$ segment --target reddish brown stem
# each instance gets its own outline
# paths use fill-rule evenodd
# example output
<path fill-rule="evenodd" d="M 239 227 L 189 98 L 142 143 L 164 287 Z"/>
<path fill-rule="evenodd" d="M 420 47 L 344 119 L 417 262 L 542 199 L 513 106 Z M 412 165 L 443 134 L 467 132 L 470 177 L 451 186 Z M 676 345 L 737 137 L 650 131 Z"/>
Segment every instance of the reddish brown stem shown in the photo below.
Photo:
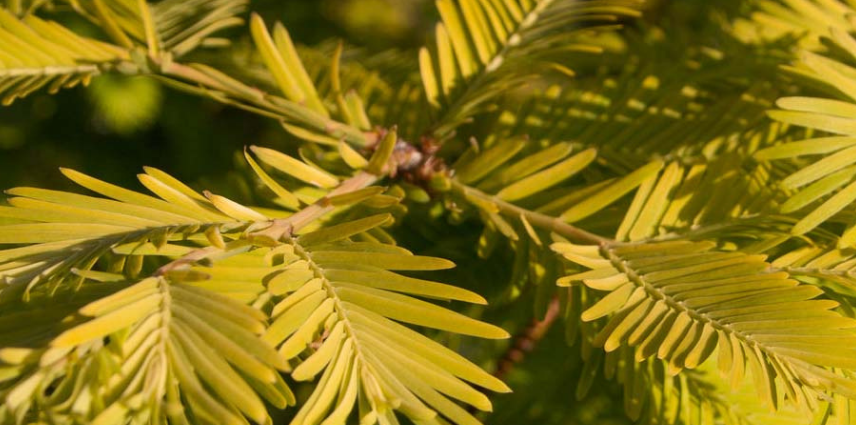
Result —
<path fill-rule="evenodd" d="M 544 337 L 551 327 L 560 316 L 560 303 L 558 297 L 553 297 L 548 307 L 544 318 L 540 320 L 536 318 L 521 332 L 515 337 L 512 344 L 499 361 L 497 368 L 494 373 L 496 377 L 502 379 L 518 364 L 522 362 L 527 354 L 532 352 L 540 340 Z"/>

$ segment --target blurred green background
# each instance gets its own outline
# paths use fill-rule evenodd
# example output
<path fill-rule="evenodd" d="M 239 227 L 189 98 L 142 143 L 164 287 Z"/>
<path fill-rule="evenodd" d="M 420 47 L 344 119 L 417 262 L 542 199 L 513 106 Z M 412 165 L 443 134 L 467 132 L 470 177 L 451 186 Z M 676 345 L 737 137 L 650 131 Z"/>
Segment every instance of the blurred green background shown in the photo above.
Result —
<path fill-rule="evenodd" d="M 39 92 L 0 110 L 0 189 L 23 185 L 50 187 L 60 189 L 70 188 L 56 169 L 61 166 L 77 169 L 118 184 L 136 185 L 135 174 L 144 165 L 161 168 L 186 181 L 212 183 L 234 167 L 235 153 L 248 143 L 275 146 L 286 141 L 287 136 L 274 122 L 206 100 L 170 90 L 147 78 L 108 77 L 97 78 L 87 87 L 77 87 L 52 96 Z M 415 59 L 418 49 L 431 34 L 438 18 L 432 0 L 255 0 L 249 8 L 258 12 L 269 22 L 280 20 L 287 26 L 297 42 L 310 45 L 333 39 L 342 39 L 349 45 L 363 48 L 370 53 L 393 48 Z M 649 0 L 649 9 L 657 9 L 656 16 L 680 16 L 687 21 L 705 14 L 698 12 L 707 5 L 703 0 L 684 0 L 676 2 L 666 14 L 662 13 L 661 0 Z M 231 35 L 237 38 L 248 36 L 242 28 L 231 31 Z M 656 20 L 653 11 L 647 19 Z"/>
<path fill-rule="evenodd" d="M 286 142 L 286 135 L 275 122 L 169 89 L 148 78 L 108 77 L 96 78 L 89 86 L 65 90 L 53 96 L 40 92 L 0 110 L 0 189 L 24 185 L 61 189 L 70 188 L 58 171 L 58 166 L 74 168 L 121 185 L 136 187 L 135 174 L 145 165 L 161 168 L 186 181 L 216 184 L 228 170 L 235 169 L 234 156 L 244 145 L 259 144 L 274 146 Z M 251 3 L 251 9 L 258 12 L 269 22 L 280 20 L 288 27 L 296 41 L 310 45 L 337 38 L 372 51 L 381 51 L 391 47 L 413 51 L 430 32 L 436 18 L 432 2 L 421 0 L 259 0 Z M 234 30 L 234 37 L 246 37 L 240 30 Z"/>

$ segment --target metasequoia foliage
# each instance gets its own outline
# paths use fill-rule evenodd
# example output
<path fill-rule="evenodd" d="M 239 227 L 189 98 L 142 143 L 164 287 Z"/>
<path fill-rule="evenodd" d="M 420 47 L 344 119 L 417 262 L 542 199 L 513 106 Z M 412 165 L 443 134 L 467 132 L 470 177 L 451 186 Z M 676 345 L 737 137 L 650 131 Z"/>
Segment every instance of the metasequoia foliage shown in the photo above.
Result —
<path fill-rule="evenodd" d="M 564 327 L 567 357 L 580 361 L 578 380 L 567 383 L 566 398 L 584 399 L 596 386 L 619 383 L 627 416 L 640 423 L 725 424 L 852 423 L 851 407 L 856 397 L 856 205 L 856 4 L 851 0 L 767 0 L 733 2 L 730 14 L 712 12 L 703 28 L 656 28 L 637 19 L 654 10 L 635 0 L 436 0 L 439 17 L 431 42 L 404 61 L 367 57 L 341 44 L 299 49 L 284 26 L 250 13 L 245 29 L 246 0 L 90 0 L 55 2 L 10 0 L 0 11 L 0 94 L 5 105 L 43 88 L 52 93 L 109 73 L 148 76 L 169 86 L 281 122 L 293 149 L 283 153 L 252 141 L 242 154 L 265 204 L 256 205 L 193 188 L 161 170 L 147 167 L 138 177 L 148 194 L 126 189 L 74 170 L 60 171 L 82 189 L 78 193 L 26 187 L 8 189 L 0 220 L 0 423 L 100 424 L 267 424 L 282 420 L 295 424 L 477 424 L 491 421 L 492 399 L 513 390 L 502 381 L 556 322 Z M 472 290 L 435 281 L 455 264 L 440 257 L 461 228 L 479 228 L 480 238 L 465 249 L 473 262 L 510 262 L 502 281 L 488 282 L 499 307 L 535 302 L 525 320 L 480 315 L 488 301 Z M 456 351 L 449 333 L 490 340 L 504 340 L 517 331 L 506 355 L 474 363 Z M 81 35 L 52 19 L 51 9 L 68 7 L 97 28 L 104 38 Z M 434 255 L 415 255 L 403 224 L 422 227 Z M 247 47 L 223 37 L 224 28 L 251 38 Z"/>

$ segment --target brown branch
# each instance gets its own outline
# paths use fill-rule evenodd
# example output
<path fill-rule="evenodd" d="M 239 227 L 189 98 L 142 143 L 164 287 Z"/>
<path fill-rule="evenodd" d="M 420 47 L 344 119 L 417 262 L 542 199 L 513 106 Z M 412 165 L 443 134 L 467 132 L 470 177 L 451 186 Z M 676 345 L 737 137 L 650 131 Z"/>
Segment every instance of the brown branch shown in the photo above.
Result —
<path fill-rule="evenodd" d="M 364 147 L 376 141 L 373 132 L 363 132 L 352 126 L 322 115 L 299 104 L 250 86 L 215 69 L 199 64 L 185 64 L 164 60 L 158 57 L 150 57 L 151 61 L 158 66 L 158 75 L 164 78 L 171 79 L 187 84 L 193 83 L 185 89 L 195 94 L 206 94 L 214 100 L 265 116 L 270 116 L 285 121 L 298 124 L 337 139 L 343 139 L 347 142 L 359 147 Z M 192 84 L 198 85 L 201 90 L 193 90 Z M 176 88 L 183 89 L 179 84 Z"/>
<path fill-rule="evenodd" d="M 330 197 L 351 193 L 369 186 L 378 180 L 380 177 L 366 172 L 360 172 L 353 177 L 343 182 L 328 194 L 311 205 L 303 209 L 291 216 L 283 219 L 274 219 L 270 227 L 251 234 L 250 237 L 263 237 L 278 241 L 285 235 L 293 236 L 299 230 L 334 209 L 330 201 Z"/>
<path fill-rule="evenodd" d="M 551 327 L 560 316 L 560 303 L 558 297 L 554 296 L 550 302 L 544 318 L 540 320 L 536 318 L 522 331 L 515 337 L 511 345 L 498 362 L 497 367 L 493 374 L 497 378 L 502 379 L 518 364 L 522 362 L 527 354 L 532 352 L 539 341 L 544 337 Z"/>
<path fill-rule="evenodd" d="M 335 209 L 329 200 L 333 196 L 347 194 L 365 188 L 376 182 L 381 177 L 365 172 L 359 172 L 358 174 L 343 182 L 328 194 L 311 205 L 286 218 L 270 220 L 270 226 L 261 230 L 249 233 L 246 239 L 260 241 L 266 240 L 271 243 L 278 243 L 285 236 L 292 236 L 302 228 Z M 212 246 L 208 246 L 191 251 L 183 256 L 159 268 L 154 275 L 159 276 L 187 265 L 195 263 L 222 249 Z"/>
<path fill-rule="evenodd" d="M 186 265 L 190 265 L 203 259 L 216 252 L 221 251 L 221 249 L 214 246 L 210 246 L 202 248 L 196 249 L 173 261 L 157 269 L 153 275 L 156 276 L 163 276 L 169 272 L 182 267 Z"/>
<path fill-rule="evenodd" d="M 564 222 L 557 218 L 522 208 L 476 189 L 462 183 L 456 179 L 452 179 L 452 188 L 466 198 L 471 197 L 490 204 L 494 205 L 501 213 L 516 219 L 522 216 L 531 224 L 536 227 L 553 232 L 574 241 L 588 244 L 601 245 L 609 244 L 615 242 L 614 240 L 600 236 Z"/>

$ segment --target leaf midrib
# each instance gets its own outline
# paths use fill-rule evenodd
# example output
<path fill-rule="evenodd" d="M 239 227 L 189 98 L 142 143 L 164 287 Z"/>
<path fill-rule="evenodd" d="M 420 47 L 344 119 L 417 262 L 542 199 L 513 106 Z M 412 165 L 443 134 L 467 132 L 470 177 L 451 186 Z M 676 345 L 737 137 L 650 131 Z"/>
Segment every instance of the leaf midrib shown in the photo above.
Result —
<path fill-rule="evenodd" d="M 600 249 L 602 254 L 611 262 L 613 266 L 621 272 L 627 275 L 629 279 L 637 285 L 641 287 L 652 297 L 659 300 L 663 300 L 670 309 L 686 313 L 692 320 L 710 324 L 716 329 L 736 336 L 740 341 L 749 346 L 756 346 L 763 351 L 765 355 L 776 358 L 780 358 L 784 356 L 771 351 L 764 345 L 756 341 L 752 337 L 734 329 L 729 324 L 724 324 L 704 313 L 700 313 L 686 306 L 684 302 L 675 300 L 673 297 L 648 282 L 634 270 L 627 265 L 625 261 L 612 252 L 609 246 L 602 246 Z"/>
<path fill-rule="evenodd" d="M 299 257 L 307 262 L 310 268 L 321 281 L 323 287 L 327 294 L 328 298 L 333 300 L 334 304 L 334 308 L 339 318 L 344 324 L 348 336 L 353 340 L 355 356 L 364 364 L 369 364 L 362 352 L 363 348 L 351 323 L 347 315 L 347 311 L 342 304 L 342 300 L 338 296 L 333 285 L 327 278 L 323 268 L 316 263 L 314 261 L 304 247 L 292 239 L 290 242 L 294 248 L 295 252 Z"/>

